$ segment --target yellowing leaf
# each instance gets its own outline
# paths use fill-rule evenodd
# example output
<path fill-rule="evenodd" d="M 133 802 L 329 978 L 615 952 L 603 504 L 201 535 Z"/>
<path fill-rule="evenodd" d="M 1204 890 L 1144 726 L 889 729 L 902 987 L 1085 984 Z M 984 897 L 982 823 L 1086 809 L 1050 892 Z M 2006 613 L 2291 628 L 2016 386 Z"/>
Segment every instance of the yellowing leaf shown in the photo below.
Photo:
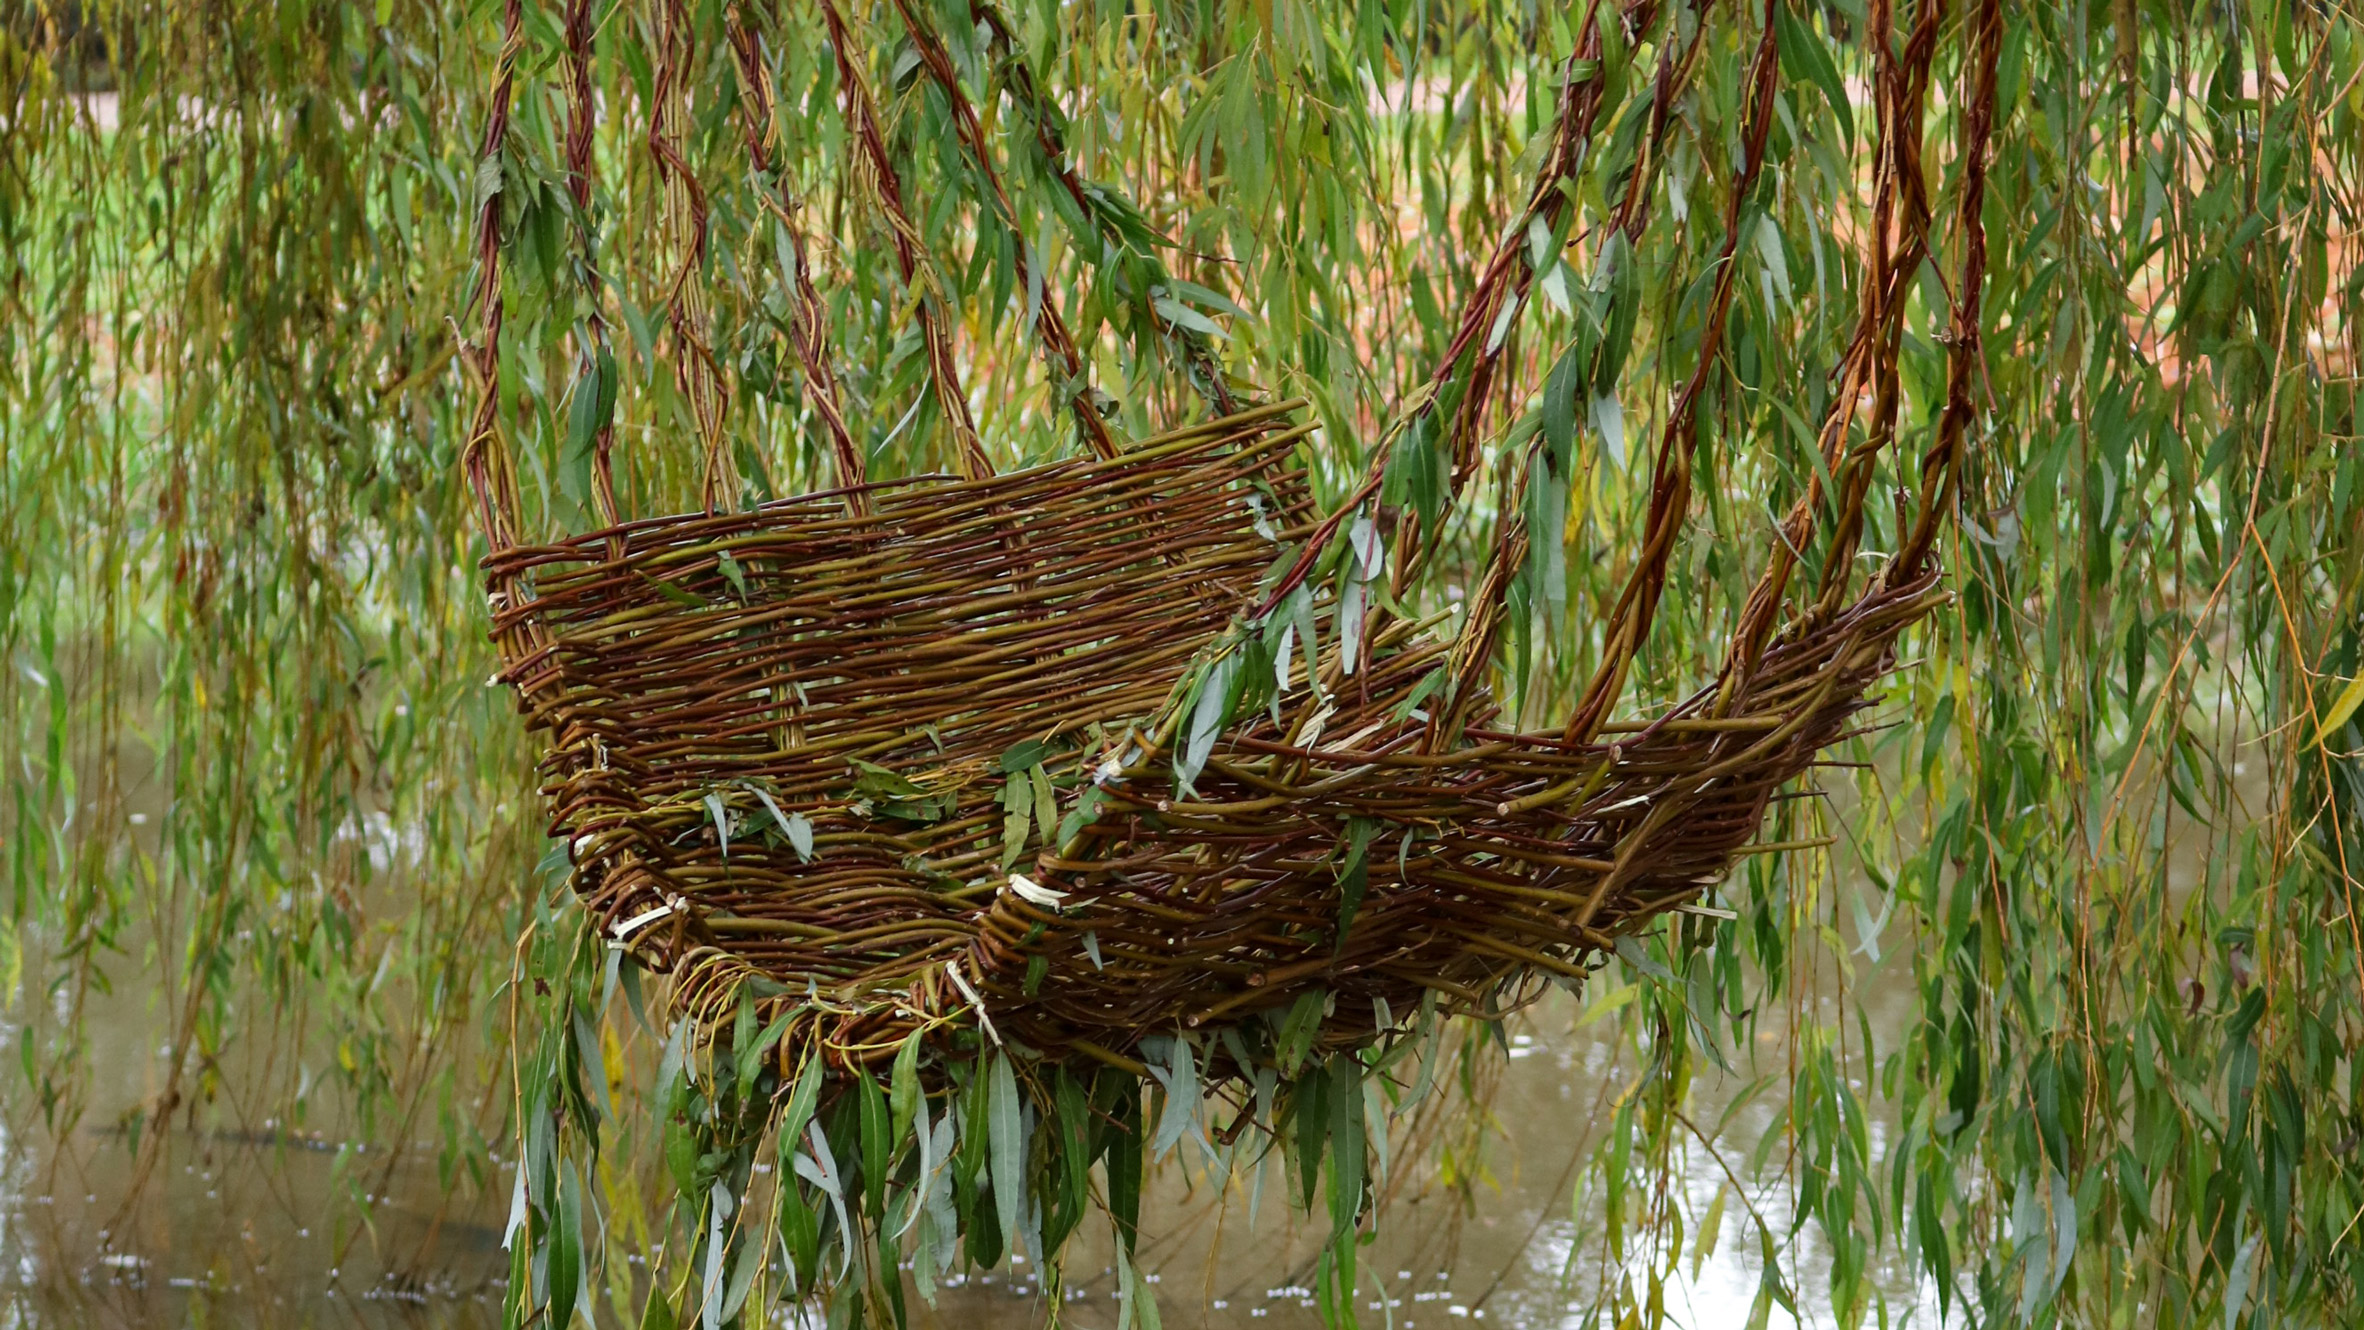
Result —
<path fill-rule="evenodd" d="M 2359 672 L 2348 684 L 2323 717 L 2317 739 L 2318 745 L 2327 745 L 2330 736 L 2344 726 L 2364 703 L 2364 672 Z"/>

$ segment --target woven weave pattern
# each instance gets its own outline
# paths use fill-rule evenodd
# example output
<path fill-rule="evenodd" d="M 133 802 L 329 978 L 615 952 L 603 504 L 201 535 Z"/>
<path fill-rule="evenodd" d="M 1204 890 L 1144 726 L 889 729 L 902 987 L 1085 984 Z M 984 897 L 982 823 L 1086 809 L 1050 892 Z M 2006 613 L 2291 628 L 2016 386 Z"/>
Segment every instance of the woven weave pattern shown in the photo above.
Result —
<path fill-rule="evenodd" d="M 661 520 L 504 553 L 488 571 L 523 594 L 494 623 L 513 660 L 504 675 L 554 742 L 544 767 L 554 826 L 583 870 L 578 886 L 610 935 L 630 940 L 661 965 L 718 940 L 775 980 L 893 987 L 921 965 L 957 954 L 975 934 L 976 878 L 1001 860 L 1003 756 L 1031 742 L 1062 780 L 1102 728 L 1153 712 L 1202 645 L 1245 608 L 1280 539 L 1308 524 L 1304 484 L 1287 462 L 1300 432 L 1272 409 L 1147 443 L 1116 463 L 1070 462 L 980 481 L 928 480 L 873 488 L 871 515 L 850 517 L 840 495 L 799 498 L 746 514 Z"/>
<path fill-rule="evenodd" d="M 553 739 L 544 792 L 579 869 L 578 888 L 609 936 L 685 982 L 679 1001 L 719 1014 L 756 975 L 769 1007 L 806 1013 L 806 1035 L 847 1065 L 884 1058 L 918 1025 L 985 1024 L 1040 1051 L 1128 1063 L 1127 1048 L 1163 1028 L 1240 1019 L 1329 993 L 1319 1044 L 1350 1047 L 1433 994 L 1451 1011 L 1482 1006 L 1513 972 L 1574 978 L 1626 928 L 1694 898 L 1747 846 L 1773 794 L 1840 735 L 1901 629 L 1929 605 L 1930 577 L 1868 594 L 1845 613 L 1768 650 L 1734 706 L 1706 719 L 1707 693 L 1649 725 L 1597 742 L 1493 731 L 1482 697 L 1453 734 L 1413 703 L 1452 645 L 1389 619 L 1350 676 L 1333 642 L 1281 696 L 1278 714 L 1235 727 L 1182 799 L 1171 786 L 1173 692 L 1194 658 L 1247 608 L 1280 545 L 1311 525 L 1284 405 L 1149 442 L 1113 462 L 1067 462 L 986 480 L 932 479 L 873 488 L 865 515 L 824 494 L 740 514 L 652 521 L 501 555 L 492 577 L 525 593 L 495 623 L 514 660 L 505 676 Z M 1011 834 L 1012 788 L 1032 828 Z M 1039 890 L 1012 889 L 1019 859 Z"/>
<path fill-rule="evenodd" d="M 1036 1046 L 1119 1045 L 1162 1027 L 1220 1024 L 1328 995 L 1317 1047 L 1359 1047 L 1433 993 L 1446 1011 L 1482 1010 L 1512 976 L 1582 978 L 1584 959 L 1715 884 L 1755 836 L 1770 800 L 1839 737 L 1875 679 L 1891 667 L 1894 636 L 1936 602 L 1932 577 L 1869 594 L 1837 619 L 1772 649 L 1731 715 L 1702 719 L 1707 694 L 1609 742 L 1566 744 L 1557 732 L 1518 734 L 1471 728 L 1442 751 L 1422 751 L 1433 727 L 1402 711 L 1445 644 L 1409 643 L 1364 679 L 1368 701 L 1339 707 L 1309 740 L 1307 728 L 1328 706 L 1305 695 L 1277 728 L 1267 720 L 1237 732 L 1210 762 L 1191 801 L 1158 798 L 1156 772 L 1108 784 L 1113 798 L 1070 857 L 1043 856 L 1041 881 L 1073 892 L 1059 913 L 1007 893 L 996 902 L 973 950 L 995 1018 Z M 1083 956 L 1087 932 L 1099 963 Z"/>

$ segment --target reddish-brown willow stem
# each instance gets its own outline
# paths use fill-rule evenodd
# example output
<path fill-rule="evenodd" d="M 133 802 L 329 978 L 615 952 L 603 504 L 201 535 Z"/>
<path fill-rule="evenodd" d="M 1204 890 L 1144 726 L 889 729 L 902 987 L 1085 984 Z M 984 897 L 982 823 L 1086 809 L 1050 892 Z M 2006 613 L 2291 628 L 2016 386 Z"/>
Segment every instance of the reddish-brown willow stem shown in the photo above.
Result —
<path fill-rule="evenodd" d="M 493 553 L 516 545 L 519 502 L 512 465 L 499 431 L 499 346 L 503 317 L 501 236 L 503 204 L 500 176 L 510 117 L 516 59 L 522 48 L 522 0 L 505 0 L 502 47 L 498 55 L 485 130 L 478 157 L 478 191 L 481 196 L 477 229 L 477 282 L 472 300 L 481 310 L 479 340 L 462 354 L 472 369 L 478 393 L 462 455 L 462 468 L 478 507 L 481 526 Z"/>
<path fill-rule="evenodd" d="M 1523 501 L 1527 487 L 1539 483 L 1569 485 L 1573 476 L 1536 476 L 1545 441 L 1538 436 L 1516 462 L 1515 487 L 1505 486 L 1511 500 L 1504 504 L 1502 522 L 1485 568 L 1467 601 L 1469 607 L 1455 645 L 1450 702 L 1438 710 L 1428 741 L 1432 745 L 1443 745 L 1464 720 L 1479 693 L 1478 683 L 1491 664 L 1500 640 L 1503 610 L 1511 582 L 1526 560 L 1535 534 L 1528 530 Z M 1708 31 L 1703 5 L 1698 26 L 1678 57 L 1671 44 L 1662 55 L 1653 85 L 1649 131 L 1637 145 L 1637 152 L 1650 157 L 1636 161 L 1626 192 L 1602 231 L 1604 236 L 1622 235 L 1630 242 L 1641 238 L 1650 215 L 1649 189 L 1660 136 L 1698 58 Z"/>
<path fill-rule="evenodd" d="M 1566 739 L 1580 743 L 1595 737 L 1623 688 L 1632 660 L 1646 638 L 1663 591 L 1675 539 L 1687 515 L 1696 438 L 1696 411 L 1721 345 L 1737 273 L 1735 260 L 1748 201 L 1761 173 L 1778 91 L 1778 65 L 1774 27 L 1778 0 L 1768 0 L 1762 12 L 1762 29 L 1751 69 L 1742 165 L 1730 187 L 1725 210 L 1725 229 L 1696 363 L 1669 410 L 1656 453 L 1650 503 L 1637 563 L 1615 603 L 1604 632 L 1601 661 L 1564 728 Z"/>
<path fill-rule="evenodd" d="M 944 310 L 934 274 L 925 260 L 922 238 L 906 207 L 900 174 L 893 161 L 847 23 L 837 0 L 818 0 L 841 81 L 841 107 L 857 149 L 858 175 L 864 178 L 890 234 L 891 245 L 902 280 L 917 296 L 915 316 L 921 331 L 935 394 L 953 435 L 955 457 L 962 474 L 975 479 L 993 474 L 993 467 L 976 428 L 959 375 L 952 328 Z"/>
<path fill-rule="evenodd" d="M 1034 272 L 1028 240 L 994 161 L 978 113 L 962 88 L 948 52 L 932 28 L 925 24 L 909 0 L 895 0 L 895 7 L 925 67 L 947 100 L 958 136 L 971 157 L 993 212 L 1012 237 L 1017 286 L 1028 290 L 1044 275 Z M 1100 458 L 1116 457 L 1119 449 L 1096 405 L 1085 359 L 1078 350 L 1052 292 L 1045 287 L 1033 330 L 1054 379 L 1054 390 L 1064 394 L 1086 444 Z"/>
<path fill-rule="evenodd" d="M 849 425 L 832 360 L 826 316 L 812 281 L 808 242 L 785 164 L 773 162 L 772 145 L 777 99 L 769 70 L 763 64 L 760 40 L 746 22 L 741 7 L 734 2 L 727 13 L 728 37 L 736 61 L 741 95 L 740 116 L 751 167 L 759 182 L 771 181 L 758 192 L 763 206 L 788 238 L 793 273 L 785 274 L 789 282 L 790 334 L 810 405 L 820 418 L 828 437 L 836 480 L 850 512 L 859 517 L 869 511 L 866 458 Z"/>
<path fill-rule="evenodd" d="M 1407 429 L 1434 410 L 1440 393 L 1451 383 L 1472 351 L 1466 390 L 1455 411 L 1446 442 L 1452 453 L 1445 506 L 1448 510 L 1477 466 L 1480 452 L 1477 425 L 1489 400 L 1499 359 L 1508 339 L 1486 344 L 1504 309 L 1524 300 L 1535 275 L 1523 258 L 1528 221 L 1539 218 L 1555 226 L 1568 202 L 1562 186 L 1579 168 L 1603 89 L 1599 74 L 1578 78 L 1579 62 L 1599 59 L 1599 0 L 1589 0 L 1577 43 L 1564 67 L 1553 141 L 1522 214 L 1504 232 L 1463 307 L 1455 335 L 1444 355 L 1399 412 L 1398 423 L 1372 454 L 1360 485 L 1327 517 L 1261 602 L 1258 614 L 1268 613 L 1305 582 L 1347 519 L 1380 494 L 1395 447 Z M 1438 533 L 1419 531 L 1416 519 L 1405 518 L 1398 533 L 1394 579 L 1399 585 L 1409 581 Z M 1644 19 L 1653 11 L 1654 0 L 1638 0 L 1634 13 Z"/>
<path fill-rule="evenodd" d="M 577 347 L 578 391 L 588 386 L 597 392 L 595 374 L 610 350 L 592 211 L 596 110 L 593 78 L 594 0 L 568 0 L 564 23 L 568 115 L 564 145 L 568 188 L 574 207 L 580 271 L 588 304 Z M 593 502 L 602 524 L 613 527 L 620 521 L 612 474 L 613 418 L 600 421 L 593 439 L 591 473 Z"/>
<path fill-rule="evenodd" d="M 723 431 L 728 397 L 711 342 L 711 305 L 701 275 L 709 241 L 709 210 L 705 194 L 684 153 L 693 47 L 692 23 L 685 0 L 655 0 L 657 47 L 647 142 L 664 190 L 663 226 L 672 249 L 673 268 L 664 290 L 669 326 L 676 347 L 672 362 L 676 385 L 689 412 L 704 457 L 703 506 L 711 514 L 736 507 L 740 480 Z"/>
<path fill-rule="evenodd" d="M 1099 223 L 1103 218 L 1051 114 L 1051 102 L 1025 58 L 1021 47 L 999 7 L 984 0 L 971 0 L 970 13 L 974 21 L 985 24 L 1003 51 L 1000 67 L 1009 90 L 1027 116 L 1045 164 L 1078 209 Z M 1230 416 L 1241 410 L 1211 341 L 1203 332 L 1186 328 L 1148 304 L 1145 311 L 1162 333 L 1179 346 L 1193 384 L 1219 416 Z"/>
<path fill-rule="evenodd" d="M 1927 564 L 1942 516 L 1952 508 L 1958 485 L 1965 433 L 1975 414 L 1971 399 L 1972 386 L 1982 370 L 1982 311 L 1987 259 L 1984 219 L 1988 159 L 1993 128 L 2002 22 L 1999 0 L 1981 0 L 1975 13 L 1975 70 L 1972 95 L 1964 114 L 1962 160 L 1963 176 L 1956 217 L 1963 248 L 1960 272 L 1954 289 L 1945 405 L 1934 444 L 1920 461 L 1921 479 L 1917 514 L 1896 558 L 1896 576 L 1916 577 Z"/>

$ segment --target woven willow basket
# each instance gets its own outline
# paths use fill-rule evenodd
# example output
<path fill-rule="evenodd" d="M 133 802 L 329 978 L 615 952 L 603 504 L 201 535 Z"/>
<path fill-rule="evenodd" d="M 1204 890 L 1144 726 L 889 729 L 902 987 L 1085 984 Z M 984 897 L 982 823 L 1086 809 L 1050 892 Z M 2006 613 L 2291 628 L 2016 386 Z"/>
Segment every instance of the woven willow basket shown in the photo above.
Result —
<path fill-rule="evenodd" d="M 1279 543 L 1306 536 L 1310 508 L 1289 456 L 1301 431 L 1270 409 L 1147 442 L 1114 461 L 1072 462 L 976 481 L 941 478 L 874 487 L 866 517 L 828 493 L 731 515 L 675 517 L 500 554 L 487 567 L 497 583 L 533 589 L 496 618 L 500 640 L 525 644 L 503 672 L 551 743 L 543 790 L 579 871 L 576 887 L 611 939 L 682 982 L 681 1003 L 720 1017 L 747 979 L 840 1061 L 884 1061 L 915 1027 L 977 1027 L 1037 1051 L 1118 1062 L 1142 1036 L 1283 1009 L 1323 994 L 1322 1045 L 1363 1043 L 1433 993 L 1450 1009 L 1475 1007 L 1520 974 L 1581 976 L 1583 961 L 1637 923 L 1693 900 L 1748 845 L 1773 795 L 1840 734 L 1904 628 L 1932 601 L 1928 577 L 1869 596 L 1812 632 L 1773 647 L 1722 716 L 1698 716 L 1708 697 L 1602 742 L 1494 731 L 1482 702 L 1453 745 L 1437 750 L 1413 695 L 1451 648 L 1397 621 L 1369 645 L 1376 658 L 1348 677 L 1334 648 L 1317 658 L 1319 693 L 1298 673 L 1279 710 L 1229 733 L 1184 799 L 1173 792 L 1171 695 L 1203 647 L 1249 606 Z"/>

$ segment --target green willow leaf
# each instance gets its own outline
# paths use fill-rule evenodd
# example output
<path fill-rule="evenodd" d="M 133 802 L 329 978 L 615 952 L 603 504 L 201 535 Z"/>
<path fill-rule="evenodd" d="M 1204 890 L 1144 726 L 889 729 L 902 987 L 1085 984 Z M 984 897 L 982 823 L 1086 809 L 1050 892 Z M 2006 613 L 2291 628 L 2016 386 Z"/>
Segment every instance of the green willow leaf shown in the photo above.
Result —
<path fill-rule="evenodd" d="M 1008 1056 L 995 1052 L 984 1070 L 988 1085 L 986 1130 L 990 1145 L 990 1174 L 1000 1232 L 1013 1237 L 1019 1232 L 1029 1189 L 1027 1167 L 1027 1144 L 1019 1093 Z"/>
<path fill-rule="evenodd" d="M 1775 32 L 1782 66 L 1818 86 L 1838 123 L 1845 140 L 1852 146 L 1855 136 L 1851 99 L 1828 49 L 1804 19 L 1794 15 L 1785 3 L 1775 10 Z"/>

